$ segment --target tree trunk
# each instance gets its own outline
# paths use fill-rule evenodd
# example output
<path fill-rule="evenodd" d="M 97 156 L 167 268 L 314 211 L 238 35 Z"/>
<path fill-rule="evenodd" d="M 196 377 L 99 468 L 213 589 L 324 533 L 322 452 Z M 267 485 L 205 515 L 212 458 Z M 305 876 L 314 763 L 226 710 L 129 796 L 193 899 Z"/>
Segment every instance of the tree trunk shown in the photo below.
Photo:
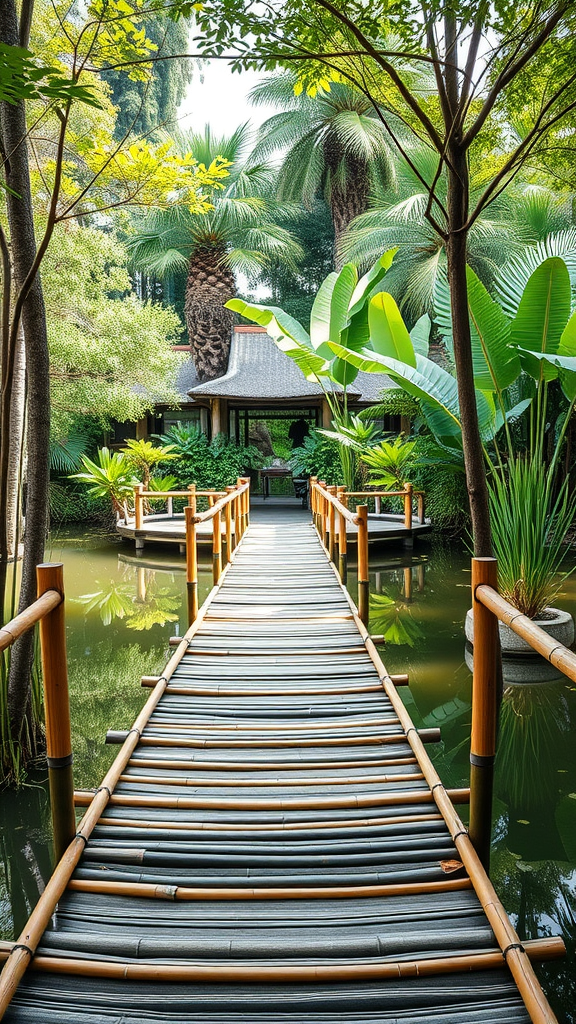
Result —
<path fill-rule="evenodd" d="M 467 486 L 469 498 L 475 557 L 492 556 L 492 548 L 488 494 L 483 449 L 478 420 L 474 383 L 471 339 L 467 295 L 466 261 L 467 249 L 467 232 L 462 229 L 467 220 L 469 202 L 467 157 L 454 145 L 450 149 L 448 224 L 449 235 L 446 247 L 452 318 L 454 356 L 455 360 Z"/>
<path fill-rule="evenodd" d="M 218 247 L 205 246 L 195 250 L 190 259 L 185 295 L 185 318 L 193 359 L 200 382 L 211 380 L 221 376 L 227 372 L 233 322 L 232 313 L 225 308 L 225 303 L 236 294 L 234 274 L 225 264 L 226 252 Z"/>
<path fill-rule="evenodd" d="M 6 527 L 8 558 L 17 558 L 17 550 L 18 540 L 21 535 L 21 503 L 20 484 L 22 475 L 21 462 L 23 447 L 24 414 L 26 394 L 26 370 L 23 331 L 19 330 L 17 340 L 12 387 L 10 421 L 11 425 L 8 452 L 8 465 L 6 487 Z"/>
<path fill-rule="evenodd" d="M 50 390 L 49 385 L 49 358 L 45 308 L 40 278 L 37 273 L 24 303 L 22 314 L 28 382 L 27 415 L 27 444 L 28 462 L 26 524 L 19 608 L 23 609 L 33 602 L 36 596 L 36 565 L 43 560 L 47 523 L 49 467 Z M 26 134 L 25 103 L 15 104 L 2 103 L 0 114 L 3 148 L 8 157 L 5 167 L 7 189 L 6 200 L 16 292 L 20 289 L 33 263 L 36 251 Z M 33 633 L 28 633 L 13 646 L 12 651 L 8 693 L 8 707 L 13 737 L 33 747 L 36 728 L 30 717 L 30 675 L 33 657 L 34 641 Z M 17 47 L 19 41 L 15 0 L 3 0 L 0 4 L 0 41 Z"/>
<path fill-rule="evenodd" d="M 348 156 L 341 160 L 325 146 L 325 157 L 330 177 L 329 190 L 329 203 L 334 229 L 334 263 L 336 270 L 340 270 L 344 262 L 341 247 L 342 238 L 354 218 L 367 211 L 369 202 L 370 188 L 369 168 L 365 160 Z"/>

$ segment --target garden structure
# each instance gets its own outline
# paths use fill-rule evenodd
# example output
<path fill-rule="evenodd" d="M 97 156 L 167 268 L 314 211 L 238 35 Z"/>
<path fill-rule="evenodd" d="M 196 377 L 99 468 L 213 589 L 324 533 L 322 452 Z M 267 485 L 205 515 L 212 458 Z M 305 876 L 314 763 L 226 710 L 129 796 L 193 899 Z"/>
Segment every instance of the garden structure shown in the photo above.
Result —
<path fill-rule="evenodd" d="M 241 538 L 221 573 L 220 532 L 215 529 L 215 588 L 201 609 L 190 601 L 190 627 L 159 677 L 142 677 L 152 693 L 130 731 L 110 735 L 122 748 L 97 791 L 76 793 L 76 804 L 88 807 L 79 825 L 64 804 L 70 781 L 70 744 L 59 700 L 66 699 L 60 567 L 40 567 L 40 599 L 21 622 L 12 622 L 0 638 L 4 646 L 40 618 L 47 697 L 49 763 L 54 781 L 58 866 L 18 942 L 1 944 L 0 1017 L 13 1024 L 43 1023 L 106 1024 L 122 1021 L 272 1022 L 280 1015 L 289 1022 L 418 1020 L 552 1024 L 556 1021 L 535 976 L 531 961 L 562 955 L 563 941 L 553 937 L 521 944 L 483 867 L 489 833 L 482 825 L 495 732 L 496 617 L 509 609 L 493 590 L 495 562 L 475 559 L 473 582 L 476 618 L 485 643 L 475 666 L 471 790 L 446 790 L 423 745 L 438 739 L 438 730 L 416 730 L 396 689 L 407 677 L 391 677 L 305 511 L 264 509 L 252 524 L 239 490 L 215 503 L 207 516 L 217 523 L 223 510 L 236 502 Z M 360 579 L 367 569 L 366 505 L 351 513 L 332 499 L 339 516 L 352 518 L 362 533 Z M 556 660 L 574 674 L 575 657 L 554 643 Z M 470 829 L 465 828 L 453 805 L 471 800 Z M 187 553 L 193 571 L 196 544 Z"/>
<path fill-rule="evenodd" d="M 227 370 L 223 376 L 199 384 L 193 361 L 187 359 L 180 368 L 177 383 L 180 400 L 178 411 L 158 404 L 154 413 L 132 425 L 134 436 L 143 437 L 150 433 L 158 433 L 170 423 L 193 420 L 205 432 L 213 436 L 223 433 L 240 444 L 248 444 L 251 425 L 259 421 L 281 418 L 292 423 L 302 418 L 312 426 L 331 427 L 331 413 L 320 386 L 306 378 L 294 363 L 274 343 L 264 329 L 257 326 L 236 326 L 233 331 Z M 348 391 L 348 401 L 352 413 L 377 404 L 385 390 L 396 386 L 386 374 L 360 373 Z M 409 432 L 409 424 L 398 417 L 386 417 L 386 429 Z M 118 424 L 115 440 L 123 439 L 125 424 Z M 182 351 L 189 352 L 189 346 L 179 346 Z"/>

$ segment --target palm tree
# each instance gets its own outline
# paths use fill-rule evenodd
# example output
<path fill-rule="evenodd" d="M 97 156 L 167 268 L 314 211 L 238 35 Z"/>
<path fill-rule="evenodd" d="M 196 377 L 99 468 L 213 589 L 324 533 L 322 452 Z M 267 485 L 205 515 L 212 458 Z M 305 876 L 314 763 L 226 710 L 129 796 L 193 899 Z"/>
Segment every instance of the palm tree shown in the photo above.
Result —
<path fill-rule="evenodd" d="M 437 281 L 446 275 L 446 259 L 443 239 L 433 229 L 424 216 L 428 200 L 428 194 L 418 176 L 430 182 L 434 179 L 438 163 L 437 155 L 428 146 L 415 144 L 408 151 L 413 167 L 403 159 L 398 161 L 396 179 L 392 187 L 385 182 L 376 182 L 371 195 L 368 210 L 353 221 L 340 243 L 342 259 L 356 262 L 362 267 L 371 266 L 381 253 L 397 246 L 398 252 L 386 277 L 386 290 L 392 293 L 408 319 L 414 321 L 425 312 L 431 311 Z M 487 217 L 477 219 L 470 233 L 469 262 L 484 284 L 491 282 L 498 267 L 510 251 L 503 225 Z M 437 190 L 443 202 L 446 197 L 440 180 Z"/>
<path fill-rule="evenodd" d="M 268 76 L 255 86 L 248 96 L 253 104 L 272 104 L 282 108 L 281 112 L 272 116 L 262 124 L 254 154 L 258 158 L 268 157 L 276 151 L 285 151 L 278 178 L 278 198 L 282 201 L 299 201 L 309 208 L 319 193 L 323 192 L 330 210 L 334 227 L 336 265 L 340 263 L 340 238 L 353 219 L 367 210 L 370 194 L 376 179 L 392 186 L 395 178 L 395 161 L 385 130 L 369 100 L 351 85 L 341 82 L 331 83 L 329 90 L 319 89 L 314 97 L 304 93 L 296 94 L 297 78 L 291 72 L 285 71 Z"/>
<path fill-rule="evenodd" d="M 223 180 L 223 188 L 213 196 L 214 209 L 202 215 L 193 215 L 183 206 L 151 211 L 139 222 L 137 235 L 129 241 L 134 266 L 161 279 L 170 279 L 176 273 L 186 271 L 184 314 L 193 357 L 199 379 L 203 381 L 215 378 L 226 372 L 233 318 L 225 303 L 236 294 L 236 274 L 240 272 L 252 279 L 256 278 L 260 269 L 279 256 L 292 267 L 301 254 L 301 248 L 287 229 L 279 226 L 274 219 L 281 214 L 285 218 L 290 212 L 285 208 L 280 210 L 274 200 L 275 169 L 269 164 L 246 156 L 251 140 L 248 124 L 243 124 L 229 137 L 214 137 L 208 125 L 201 134 L 185 133 L 174 139 L 181 154 L 192 153 L 197 160 L 207 166 L 219 155 L 229 162 L 229 176 Z"/>

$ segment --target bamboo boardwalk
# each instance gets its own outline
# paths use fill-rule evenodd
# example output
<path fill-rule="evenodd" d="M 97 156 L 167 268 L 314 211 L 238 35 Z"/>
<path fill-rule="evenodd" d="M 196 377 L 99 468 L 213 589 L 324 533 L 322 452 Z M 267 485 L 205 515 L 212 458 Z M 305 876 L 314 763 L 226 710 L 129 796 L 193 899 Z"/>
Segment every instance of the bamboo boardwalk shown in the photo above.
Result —
<path fill-rule="evenodd" d="M 125 744 L 125 764 L 106 778 L 91 812 L 96 823 L 83 852 L 3 1020 L 11 1024 L 273 1024 L 393 1024 L 523 1024 L 531 1020 L 554 1022 L 524 951 L 474 853 L 464 829 L 397 694 L 305 514 L 269 510 L 251 524 L 220 584 L 173 656 Z M 528 994 L 529 1015 L 516 983 Z"/>

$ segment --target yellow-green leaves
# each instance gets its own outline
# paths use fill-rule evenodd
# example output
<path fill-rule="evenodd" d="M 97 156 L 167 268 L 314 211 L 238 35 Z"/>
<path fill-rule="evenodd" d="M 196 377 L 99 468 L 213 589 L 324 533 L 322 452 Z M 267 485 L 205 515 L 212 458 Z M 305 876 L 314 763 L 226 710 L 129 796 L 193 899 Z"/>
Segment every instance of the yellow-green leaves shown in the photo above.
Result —
<path fill-rule="evenodd" d="M 390 294 L 381 291 L 369 302 L 368 317 L 371 343 L 374 350 L 381 355 L 400 360 L 412 367 L 416 367 L 416 359 L 412 342 L 397 304 Z"/>

